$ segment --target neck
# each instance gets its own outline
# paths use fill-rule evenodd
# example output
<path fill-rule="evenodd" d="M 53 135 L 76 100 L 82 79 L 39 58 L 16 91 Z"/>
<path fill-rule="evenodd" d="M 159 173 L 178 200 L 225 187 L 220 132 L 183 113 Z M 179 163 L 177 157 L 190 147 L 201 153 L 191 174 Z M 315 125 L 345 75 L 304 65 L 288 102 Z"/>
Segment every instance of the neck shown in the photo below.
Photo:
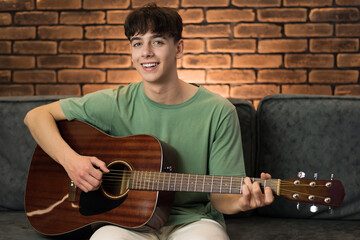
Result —
<path fill-rule="evenodd" d="M 242 186 L 244 183 L 244 178 L 240 177 L 215 176 L 187 174 L 169 173 L 145 172 L 135 171 L 130 174 L 129 189 L 146 190 L 171 191 L 194 192 L 222 193 L 237 194 L 242 194 Z M 270 187 L 275 194 L 279 195 L 279 179 L 273 179 L 265 180 L 258 178 L 250 178 L 254 182 L 259 182 L 264 189 L 266 186 Z"/>
<path fill-rule="evenodd" d="M 157 84 L 155 83 L 151 83 L 143 81 L 144 91 L 147 96 L 152 100 L 159 103 L 172 105 L 175 104 L 179 104 L 184 102 L 191 98 L 197 91 L 197 87 L 184 82 L 178 78 L 171 82 L 161 83 Z"/>

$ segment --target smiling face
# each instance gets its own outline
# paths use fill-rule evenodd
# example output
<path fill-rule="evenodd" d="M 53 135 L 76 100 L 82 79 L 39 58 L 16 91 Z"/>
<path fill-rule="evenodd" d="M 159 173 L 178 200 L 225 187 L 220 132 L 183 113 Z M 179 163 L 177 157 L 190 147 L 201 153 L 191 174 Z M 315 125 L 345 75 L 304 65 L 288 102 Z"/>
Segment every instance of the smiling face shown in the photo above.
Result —
<path fill-rule="evenodd" d="M 177 72 L 177 58 L 181 57 L 183 53 L 183 39 L 175 42 L 173 37 L 168 37 L 150 32 L 143 34 L 136 34 L 130 39 L 132 58 L 133 64 L 142 77 L 143 81 L 150 83 L 161 83 L 173 81 L 178 79 Z"/>

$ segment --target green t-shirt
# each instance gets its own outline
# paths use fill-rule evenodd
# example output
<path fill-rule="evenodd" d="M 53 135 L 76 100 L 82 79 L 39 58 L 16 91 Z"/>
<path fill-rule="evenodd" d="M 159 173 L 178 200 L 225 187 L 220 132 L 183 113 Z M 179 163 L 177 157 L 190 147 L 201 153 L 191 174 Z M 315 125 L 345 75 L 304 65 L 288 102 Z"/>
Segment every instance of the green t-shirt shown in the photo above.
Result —
<path fill-rule="evenodd" d="M 67 119 L 71 120 L 75 119 L 87 122 L 107 133 L 114 136 L 125 136 L 139 134 L 149 134 L 170 145 L 176 150 L 179 156 L 178 161 L 177 172 L 182 173 L 245 177 L 245 172 L 239 123 L 235 107 L 227 100 L 220 96 L 211 92 L 200 86 L 198 90 L 194 96 L 181 104 L 169 105 L 157 103 L 148 98 L 144 92 L 142 82 L 121 86 L 116 89 L 108 89 L 89 94 L 81 98 L 64 99 L 60 101 L 61 106 Z M 208 193 L 196 193 L 176 192 L 173 207 L 166 225 L 176 225 L 190 222 L 205 218 L 213 219 L 224 225 L 224 217 L 211 206 Z"/>

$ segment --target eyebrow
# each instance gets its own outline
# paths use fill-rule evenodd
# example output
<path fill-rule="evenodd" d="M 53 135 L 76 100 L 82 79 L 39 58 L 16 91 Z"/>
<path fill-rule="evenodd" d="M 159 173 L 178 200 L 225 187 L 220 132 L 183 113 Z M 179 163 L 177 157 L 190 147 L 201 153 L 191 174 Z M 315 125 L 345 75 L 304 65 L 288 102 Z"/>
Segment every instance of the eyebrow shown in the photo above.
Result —
<path fill-rule="evenodd" d="M 158 38 L 162 38 L 166 40 L 168 38 L 166 36 L 159 34 L 154 34 L 156 35 L 152 35 L 151 38 L 152 39 Z M 141 40 L 141 37 L 133 37 L 130 39 L 130 43 L 131 42 L 138 40 Z"/>

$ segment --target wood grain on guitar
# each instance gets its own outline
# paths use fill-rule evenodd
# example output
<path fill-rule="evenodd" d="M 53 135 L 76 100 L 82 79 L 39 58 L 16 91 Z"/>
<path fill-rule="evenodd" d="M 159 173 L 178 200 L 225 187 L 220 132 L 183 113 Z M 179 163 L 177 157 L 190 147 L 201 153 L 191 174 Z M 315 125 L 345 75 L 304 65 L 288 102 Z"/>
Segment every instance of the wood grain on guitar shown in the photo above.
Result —
<path fill-rule="evenodd" d="M 28 176 L 25 198 L 25 210 L 30 223 L 39 232 L 46 235 L 59 235 L 71 232 L 94 223 L 102 222 L 140 230 L 148 230 L 159 229 L 166 221 L 169 214 L 175 191 L 194 192 L 208 192 L 234 194 L 241 194 L 244 178 L 176 173 L 175 152 L 170 146 L 149 135 L 139 135 L 124 137 L 112 137 L 83 122 L 77 121 L 60 121 L 58 125 L 61 135 L 73 149 L 80 154 L 97 157 L 106 163 L 111 173 L 104 174 L 102 184 L 99 190 L 87 193 L 81 192 L 68 177 L 64 169 L 47 155 L 38 145 L 35 149 Z M 339 206 L 344 198 L 344 188 L 339 180 L 315 180 L 295 178 L 286 180 L 274 179 L 264 180 L 252 177 L 252 181 L 258 181 L 262 187 L 270 187 L 274 193 L 287 199 L 299 202 L 307 202 L 330 206 Z"/>

